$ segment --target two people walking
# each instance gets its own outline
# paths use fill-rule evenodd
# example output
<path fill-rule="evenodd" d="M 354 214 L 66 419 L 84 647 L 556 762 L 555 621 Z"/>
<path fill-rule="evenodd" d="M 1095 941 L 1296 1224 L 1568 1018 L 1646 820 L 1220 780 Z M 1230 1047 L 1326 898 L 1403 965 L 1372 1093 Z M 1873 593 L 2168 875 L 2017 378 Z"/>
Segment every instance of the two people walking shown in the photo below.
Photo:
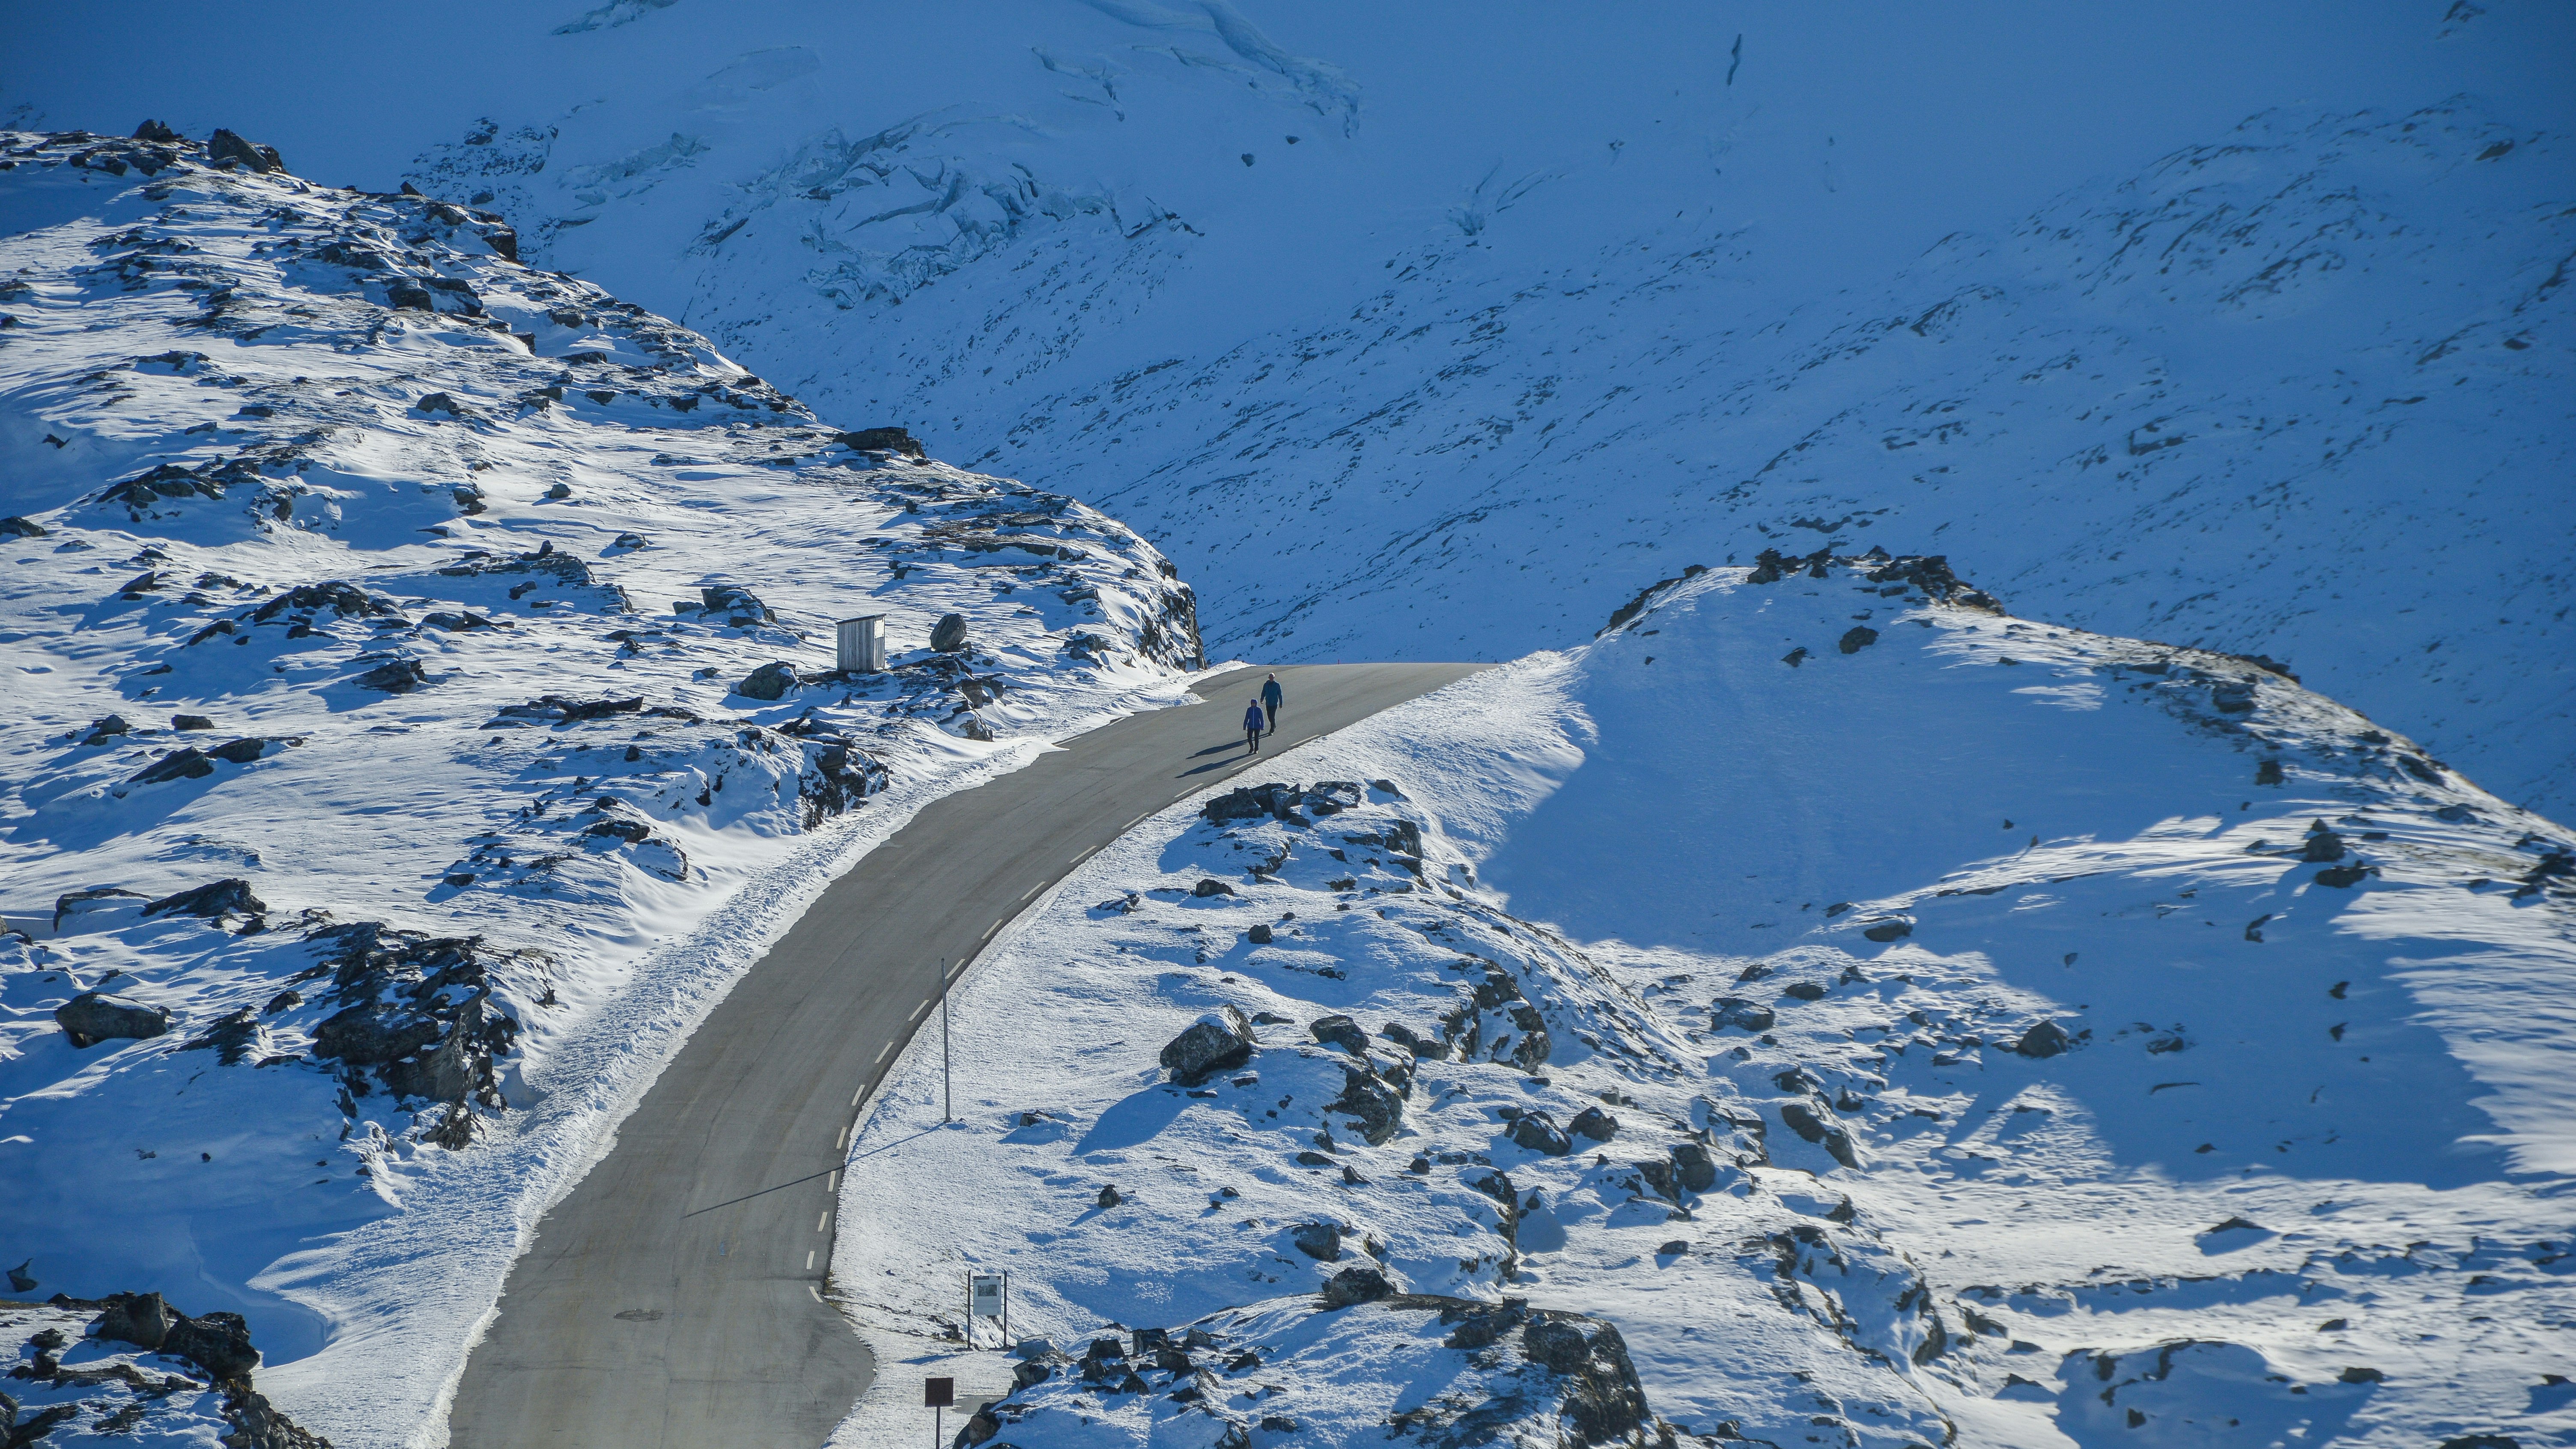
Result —
<path fill-rule="evenodd" d="M 1274 673 L 1267 676 L 1258 696 L 1248 704 L 1243 723 L 1247 738 L 1248 753 L 1257 753 L 1262 736 L 1266 733 L 1275 733 L 1277 717 L 1283 702 L 1283 691 Z"/>

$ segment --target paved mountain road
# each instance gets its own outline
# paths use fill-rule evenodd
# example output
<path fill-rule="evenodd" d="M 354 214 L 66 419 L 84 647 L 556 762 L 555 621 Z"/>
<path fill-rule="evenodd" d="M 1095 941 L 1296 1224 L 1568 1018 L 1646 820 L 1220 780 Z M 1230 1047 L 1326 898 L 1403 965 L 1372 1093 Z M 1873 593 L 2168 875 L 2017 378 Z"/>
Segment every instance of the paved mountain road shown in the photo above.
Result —
<path fill-rule="evenodd" d="M 1020 770 L 935 802 L 828 888 L 689 1038 L 620 1129 L 613 1149 L 546 1217 L 507 1280 L 496 1321 L 469 1358 L 448 1424 L 456 1449 L 544 1446 L 807 1449 L 820 1445 L 873 1378 L 873 1359 L 846 1321 L 818 1296 L 829 1262 L 838 1170 L 857 1108 L 928 1014 L 941 962 L 970 958 L 1025 902 L 1144 816 L 1296 745 L 1482 669 L 1462 663 L 1283 667 L 1281 728 L 1255 757 L 1241 750 L 1240 715 L 1263 670 L 1216 675 L 1196 688 L 1203 703 L 1134 715 L 1075 739 Z"/>

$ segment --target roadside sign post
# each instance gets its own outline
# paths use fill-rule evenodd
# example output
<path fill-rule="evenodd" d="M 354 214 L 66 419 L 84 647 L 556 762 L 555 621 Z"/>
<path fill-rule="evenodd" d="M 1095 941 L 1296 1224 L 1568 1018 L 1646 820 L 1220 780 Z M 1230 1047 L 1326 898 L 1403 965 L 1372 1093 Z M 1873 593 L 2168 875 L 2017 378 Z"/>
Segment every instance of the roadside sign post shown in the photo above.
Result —
<path fill-rule="evenodd" d="M 1008 1348 L 1011 1340 L 1008 1331 L 1008 1276 L 1006 1272 L 987 1273 L 970 1271 L 968 1275 L 968 1307 L 970 1318 L 999 1318 L 1004 1348 Z"/>
<path fill-rule="evenodd" d="M 955 1405 L 955 1380 L 951 1377 L 925 1377 L 924 1404 L 934 1409 L 934 1434 L 933 1449 L 939 1449 L 944 1437 L 944 1408 Z"/>

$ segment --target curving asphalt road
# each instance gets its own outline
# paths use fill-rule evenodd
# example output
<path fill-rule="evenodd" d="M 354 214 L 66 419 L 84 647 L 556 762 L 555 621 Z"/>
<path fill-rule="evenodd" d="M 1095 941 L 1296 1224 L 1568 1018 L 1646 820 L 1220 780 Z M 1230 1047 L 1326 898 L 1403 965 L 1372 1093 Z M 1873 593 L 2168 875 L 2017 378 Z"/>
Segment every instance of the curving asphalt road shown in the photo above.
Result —
<path fill-rule="evenodd" d="M 1263 670 L 1214 675 L 1195 690 L 1207 702 L 1132 716 L 1075 739 L 1018 771 L 935 802 L 828 889 L 690 1037 L 619 1131 L 615 1147 L 544 1220 L 508 1278 L 495 1324 L 470 1357 L 449 1420 L 456 1449 L 544 1446 L 807 1449 L 820 1445 L 873 1378 L 873 1359 L 843 1317 L 821 1301 L 843 1145 L 861 1102 L 928 1014 L 941 962 L 971 958 L 1026 901 L 1150 813 L 1260 762 L 1242 751 L 1240 715 Z M 1468 664 L 1366 664 L 1279 668 L 1287 703 L 1264 757 L 1445 685 L 1485 667 Z"/>

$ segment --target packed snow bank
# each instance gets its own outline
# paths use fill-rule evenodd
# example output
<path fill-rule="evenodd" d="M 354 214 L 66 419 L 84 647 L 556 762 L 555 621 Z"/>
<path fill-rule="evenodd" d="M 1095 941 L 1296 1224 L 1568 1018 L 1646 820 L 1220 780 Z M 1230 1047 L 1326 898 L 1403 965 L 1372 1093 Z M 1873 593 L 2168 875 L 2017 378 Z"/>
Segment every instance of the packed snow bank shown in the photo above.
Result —
<path fill-rule="evenodd" d="M 1458 1352 L 1436 1313 L 1370 1316 L 1340 1276 L 1360 1268 L 1393 1291 L 1584 1315 L 1616 1327 L 1646 1405 L 1633 1430 L 1794 1443 L 2085 1445 L 2139 1431 L 2162 1441 L 2553 1442 L 2576 1432 L 2555 1343 L 2576 1311 L 2564 1194 L 2576 1154 L 2569 1029 L 2576 1021 L 2576 858 L 2565 835 L 2262 663 L 2009 618 L 1935 559 L 1816 555 L 1666 580 L 1593 644 L 1485 673 L 1275 761 L 1275 781 L 1167 810 L 1085 865 L 1002 939 L 953 995 L 958 1123 L 941 1128 L 937 1043 L 915 1047 L 852 1146 L 833 1281 L 890 1368 L 839 1443 L 901 1442 L 914 1360 L 1007 1388 L 994 1325 L 959 1319 L 966 1270 L 1010 1270 L 1020 1389 L 969 1431 L 1002 1442 L 1290 1442 L 1403 1438 L 1536 1358 L 1521 1346 Z M 1167 1367 L 1134 1330 L 1209 1339 Z M 1086 1345 L 1127 1330 L 1120 1367 Z"/>
<path fill-rule="evenodd" d="M 263 1383 L 299 1419 L 345 1443 L 392 1443 L 424 1424 L 524 1234 L 694 1024 L 821 884 L 925 801 L 1025 761 L 1051 738 L 1181 694 L 1198 652 L 1189 590 L 1137 535 L 1074 500 L 927 461 L 900 431 L 838 433 L 689 333 L 581 282 L 517 265 L 506 225 L 440 201 L 321 188 L 192 141 L 0 134 L 0 667 L 8 681 L 0 860 L 0 1040 L 0 1253 L 49 1292 L 158 1291 L 197 1308 L 241 1313 L 270 1359 Z M 838 673 L 833 621 L 880 614 L 891 668 Z"/>

